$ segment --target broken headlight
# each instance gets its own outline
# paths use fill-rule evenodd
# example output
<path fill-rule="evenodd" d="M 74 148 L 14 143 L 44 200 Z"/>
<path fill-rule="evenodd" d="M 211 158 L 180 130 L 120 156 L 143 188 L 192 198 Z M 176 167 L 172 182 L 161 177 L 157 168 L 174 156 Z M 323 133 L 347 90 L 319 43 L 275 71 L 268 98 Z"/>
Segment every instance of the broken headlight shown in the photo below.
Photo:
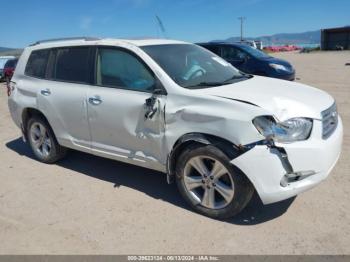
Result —
<path fill-rule="evenodd" d="M 306 118 L 292 118 L 285 121 L 281 122 L 276 121 L 272 116 L 259 116 L 254 119 L 253 122 L 254 125 L 260 133 L 268 139 L 273 139 L 275 142 L 288 143 L 296 141 L 306 140 L 310 135 L 312 128 L 313 124 L 312 119 Z"/>

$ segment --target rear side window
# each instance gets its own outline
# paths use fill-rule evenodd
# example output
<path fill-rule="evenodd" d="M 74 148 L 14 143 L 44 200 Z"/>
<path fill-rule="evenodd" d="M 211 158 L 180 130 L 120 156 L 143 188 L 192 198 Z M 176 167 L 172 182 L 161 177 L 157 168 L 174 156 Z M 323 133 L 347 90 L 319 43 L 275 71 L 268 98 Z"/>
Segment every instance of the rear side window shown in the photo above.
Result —
<path fill-rule="evenodd" d="M 47 50 L 41 50 L 33 51 L 30 56 L 27 63 L 25 70 L 26 75 L 40 78 L 44 78 L 45 76 L 49 53 L 50 52 L 47 48 Z"/>
<path fill-rule="evenodd" d="M 75 47 L 73 48 L 64 48 L 56 50 L 56 59 L 54 69 L 52 76 L 53 79 L 63 81 L 81 83 L 89 83 L 90 81 L 89 51 L 89 47 Z"/>

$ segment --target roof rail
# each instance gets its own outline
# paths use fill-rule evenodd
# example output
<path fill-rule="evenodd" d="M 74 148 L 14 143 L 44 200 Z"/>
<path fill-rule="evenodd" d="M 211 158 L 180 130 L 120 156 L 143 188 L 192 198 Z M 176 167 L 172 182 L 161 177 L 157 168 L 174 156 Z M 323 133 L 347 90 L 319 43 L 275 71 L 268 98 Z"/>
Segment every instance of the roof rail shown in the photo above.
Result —
<path fill-rule="evenodd" d="M 80 40 L 91 41 L 100 40 L 100 38 L 94 37 L 68 37 L 66 38 L 59 38 L 53 39 L 41 40 L 34 43 L 29 46 L 33 46 L 38 45 L 40 44 L 50 42 L 68 41 L 75 40 Z"/>

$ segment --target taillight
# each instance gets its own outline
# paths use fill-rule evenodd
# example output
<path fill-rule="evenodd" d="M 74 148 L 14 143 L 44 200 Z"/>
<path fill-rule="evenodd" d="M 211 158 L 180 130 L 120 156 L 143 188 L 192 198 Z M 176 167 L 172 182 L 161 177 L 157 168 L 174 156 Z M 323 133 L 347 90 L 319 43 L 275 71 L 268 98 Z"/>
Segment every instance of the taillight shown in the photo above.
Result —
<path fill-rule="evenodd" d="M 11 81 L 9 82 L 7 82 L 7 95 L 10 96 L 12 92 L 13 92 L 16 87 L 16 83 Z"/>

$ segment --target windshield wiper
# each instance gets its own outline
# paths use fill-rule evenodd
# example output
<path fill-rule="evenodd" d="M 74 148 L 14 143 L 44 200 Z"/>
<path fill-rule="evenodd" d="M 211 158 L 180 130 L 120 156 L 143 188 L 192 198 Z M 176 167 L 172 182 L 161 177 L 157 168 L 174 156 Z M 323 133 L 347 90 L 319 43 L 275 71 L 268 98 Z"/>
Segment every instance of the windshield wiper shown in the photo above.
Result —
<path fill-rule="evenodd" d="M 244 75 L 234 75 L 234 76 L 222 82 L 223 84 L 228 83 L 233 80 L 245 78 L 247 77 Z"/>
<path fill-rule="evenodd" d="M 231 81 L 240 79 L 245 78 L 249 78 L 252 76 L 248 74 L 241 74 L 239 75 L 235 75 L 232 77 L 226 80 L 219 82 L 201 82 L 197 84 L 190 86 L 185 87 L 188 88 L 205 87 L 219 86 L 227 84 L 230 84 Z"/>
<path fill-rule="evenodd" d="M 224 84 L 223 82 L 200 82 L 200 83 L 193 85 L 185 87 L 187 88 L 202 87 L 202 86 L 206 87 L 217 86 Z"/>

